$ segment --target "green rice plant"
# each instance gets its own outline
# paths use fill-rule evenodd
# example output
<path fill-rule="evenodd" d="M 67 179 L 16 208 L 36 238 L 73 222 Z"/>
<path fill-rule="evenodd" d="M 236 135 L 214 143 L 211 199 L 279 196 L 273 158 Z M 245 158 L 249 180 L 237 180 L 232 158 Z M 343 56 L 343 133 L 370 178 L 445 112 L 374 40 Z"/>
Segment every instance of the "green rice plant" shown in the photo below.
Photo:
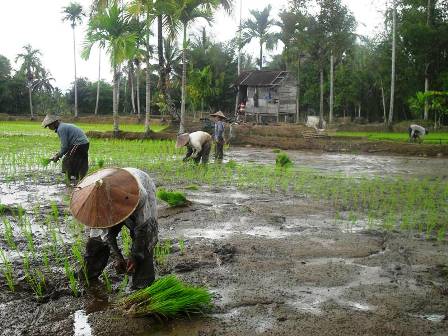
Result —
<path fill-rule="evenodd" d="M 112 286 L 111 281 L 107 273 L 108 272 L 103 271 L 101 275 L 102 279 L 103 279 L 104 283 L 107 293 L 111 293 L 112 291 Z"/>
<path fill-rule="evenodd" d="M 199 188 L 197 185 L 193 184 L 186 186 L 185 189 L 190 190 L 198 190 Z"/>
<path fill-rule="evenodd" d="M 178 242 L 181 255 L 182 254 L 183 255 L 185 251 L 185 241 L 182 239 L 181 238 Z"/>
<path fill-rule="evenodd" d="M 184 193 L 180 192 L 171 191 L 167 191 L 164 189 L 159 189 L 156 194 L 159 199 L 165 201 L 169 206 L 173 207 L 182 206 L 186 204 L 187 200 Z"/>
<path fill-rule="evenodd" d="M 41 253 L 42 263 L 45 267 L 47 271 L 50 271 L 51 269 L 50 270 L 49 253 L 49 248 L 46 246 L 45 245 L 42 249 Z"/>
<path fill-rule="evenodd" d="M 26 240 L 27 244 L 27 249 L 34 257 L 36 252 L 36 251 L 34 243 L 34 240 L 30 225 L 29 226 L 29 222 L 27 223 L 26 223 L 20 227 L 22 235 L 23 235 Z"/>
<path fill-rule="evenodd" d="M 118 295 L 117 293 L 118 298 L 124 297 L 123 296 L 124 294 L 127 286 L 129 282 L 129 277 L 126 273 L 123 279 L 120 283 L 118 287 Z"/>
<path fill-rule="evenodd" d="M 47 167 L 51 162 L 52 160 L 48 158 L 41 158 L 40 163 L 43 167 Z"/>
<path fill-rule="evenodd" d="M 129 230 L 124 226 L 123 226 L 121 230 L 122 250 L 124 255 L 126 256 L 130 256 L 132 241 Z"/>
<path fill-rule="evenodd" d="M 12 264 L 3 250 L 3 249 L 0 248 L 0 259 L 2 263 L 1 271 L 6 281 L 7 285 L 11 292 L 15 292 L 15 285 L 13 268 Z"/>
<path fill-rule="evenodd" d="M 281 152 L 281 149 L 275 148 L 271 151 L 274 153 L 278 153 L 277 154 Z"/>
<path fill-rule="evenodd" d="M 45 290 L 46 283 L 44 274 L 39 270 L 37 269 L 35 270 L 25 270 L 25 278 L 28 284 L 36 296 L 37 300 L 43 297 Z"/>
<path fill-rule="evenodd" d="M 225 166 L 227 167 L 225 168 L 234 169 L 238 166 L 237 165 L 236 161 L 232 160 L 229 160 L 226 164 Z"/>
<path fill-rule="evenodd" d="M 59 219 L 59 210 L 56 202 L 55 201 L 51 201 L 50 206 L 51 204 L 51 213 L 53 217 L 54 222 L 57 223 Z"/>
<path fill-rule="evenodd" d="M 292 162 L 286 153 L 278 153 L 276 159 L 276 166 L 282 168 L 286 168 L 292 166 L 293 163 Z"/>
<path fill-rule="evenodd" d="M 120 300 L 117 304 L 122 308 L 127 310 L 128 314 L 135 316 L 155 316 L 167 318 L 173 318 L 178 315 L 183 314 L 189 315 L 192 314 L 202 314 L 211 307 L 212 295 L 208 290 L 204 288 L 191 286 L 186 284 L 174 276 L 167 276 L 157 280 L 150 286 L 134 293 Z"/>
<path fill-rule="evenodd" d="M 97 161 L 97 165 L 99 169 L 103 168 L 105 163 L 106 162 L 102 159 L 100 159 Z"/>
<path fill-rule="evenodd" d="M 69 282 L 69 286 L 74 296 L 78 296 L 79 295 L 78 284 L 77 279 L 76 281 L 75 273 L 67 257 L 65 257 L 63 262 L 64 266 L 64 270 L 67 278 Z"/>
<path fill-rule="evenodd" d="M 3 218 L 4 234 L 4 238 L 7 245 L 10 249 L 15 250 L 17 247 L 15 242 L 14 237 L 13 229 L 11 223 L 7 217 Z"/>
<path fill-rule="evenodd" d="M 80 266 L 80 268 L 84 277 L 85 282 L 88 287 L 89 283 L 89 279 L 87 271 L 87 265 L 83 256 L 81 252 L 80 243 L 78 239 L 72 246 L 72 253 L 75 258 Z"/>
<path fill-rule="evenodd" d="M 161 265 L 165 265 L 167 261 L 167 257 L 170 253 L 171 249 L 171 243 L 168 239 L 163 244 L 159 242 L 158 242 L 154 248 L 154 256 L 157 263 Z"/>

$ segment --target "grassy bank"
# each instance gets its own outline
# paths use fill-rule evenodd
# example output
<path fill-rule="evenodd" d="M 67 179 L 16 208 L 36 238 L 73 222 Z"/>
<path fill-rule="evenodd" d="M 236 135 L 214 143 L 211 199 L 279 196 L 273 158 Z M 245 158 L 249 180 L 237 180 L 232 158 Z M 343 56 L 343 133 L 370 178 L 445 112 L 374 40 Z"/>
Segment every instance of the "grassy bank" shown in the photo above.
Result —
<path fill-rule="evenodd" d="M 338 131 L 330 135 L 337 137 L 363 137 L 369 140 L 384 141 L 384 140 L 402 142 L 407 142 L 409 138 L 408 133 L 404 132 L 360 132 L 342 131 Z M 431 133 L 424 137 L 424 143 L 429 144 L 448 144 L 448 132 L 429 132 Z"/>
<path fill-rule="evenodd" d="M 26 121 L 0 121 L 0 136 L 3 135 L 51 135 L 52 133 L 47 129 L 42 128 L 40 122 Z M 93 123 L 79 123 L 74 123 L 86 132 L 91 131 L 112 131 L 113 127 L 113 124 Z M 144 132 L 144 124 L 120 124 L 120 130 L 128 132 Z M 163 130 L 168 126 L 155 123 L 150 125 L 152 131 L 158 132 Z"/>

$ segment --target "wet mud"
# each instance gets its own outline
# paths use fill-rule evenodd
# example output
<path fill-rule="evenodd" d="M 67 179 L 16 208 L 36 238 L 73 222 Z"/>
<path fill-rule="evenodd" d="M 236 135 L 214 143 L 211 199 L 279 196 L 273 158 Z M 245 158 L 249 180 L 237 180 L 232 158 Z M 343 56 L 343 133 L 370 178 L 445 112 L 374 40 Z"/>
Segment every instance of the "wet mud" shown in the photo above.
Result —
<path fill-rule="evenodd" d="M 214 188 L 200 185 L 199 190 L 184 190 L 191 203 L 188 207 L 172 208 L 159 202 L 159 238 L 171 246 L 170 254 L 156 266 L 158 275 L 174 273 L 189 283 L 206 286 L 214 293 L 215 308 L 204 317 L 187 317 L 169 321 L 147 318 L 129 318 L 113 307 L 122 277 L 115 274 L 109 264 L 112 292 L 108 294 L 102 282 L 82 291 L 78 298 L 71 294 L 63 270 L 55 268 L 52 277 L 48 279 L 49 289 L 45 298 L 37 301 L 20 277 L 14 294 L 9 291 L 2 276 L 0 276 L 0 335 L 245 335 L 448 335 L 448 245 L 444 242 L 426 240 L 421 235 L 391 231 L 385 232 L 368 228 L 360 215 L 356 226 L 345 219 L 334 221 L 335 210 L 327 203 L 281 193 L 259 193 L 228 188 Z M 24 187 L 28 197 L 22 196 L 18 189 L 3 180 L 1 188 L 12 192 L 7 200 L 13 206 L 23 205 L 28 214 L 33 217 L 34 204 L 47 204 L 49 199 L 57 204 L 63 217 L 66 197 L 70 190 L 63 185 L 42 184 Z M 244 161 L 258 157 L 259 152 L 234 150 L 234 159 Z M 312 152 L 307 158 L 311 166 L 325 166 Z M 398 160 L 396 173 L 401 174 L 407 168 Z M 0 248 L 8 249 L 0 228 Z M 48 206 L 40 206 L 43 215 L 52 211 Z M 298 152 L 290 154 L 295 160 L 305 155 Z M 358 158 L 359 165 L 370 165 L 369 161 Z M 43 241 L 36 228 L 37 246 Z M 61 231 L 65 232 L 66 221 L 61 220 Z M 12 262 L 18 268 L 20 261 L 12 258 Z M 395 164 L 395 158 L 390 158 L 390 166 Z M 49 198 L 42 199 L 42 189 Z M 420 170 L 410 172 L 419 175 Z"/>

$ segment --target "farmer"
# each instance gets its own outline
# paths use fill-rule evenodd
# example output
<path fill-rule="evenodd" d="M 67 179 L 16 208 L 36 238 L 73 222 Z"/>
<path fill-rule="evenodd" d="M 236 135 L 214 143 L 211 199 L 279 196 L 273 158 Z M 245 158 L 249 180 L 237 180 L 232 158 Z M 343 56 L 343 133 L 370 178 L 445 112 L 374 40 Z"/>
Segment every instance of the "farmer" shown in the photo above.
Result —
<path fill-rule="evenodd" d="M 225 120 L 228 120 L 227 119 L 223 113 L 224 112 L 219 111 L 217 112 L 209 115 L 213 117 L 214 117 L 215 124 L 214 126 L 214 130 L 215 152 L 215 161 L 218 162 L 222 162 L 223 158 L 224 138 Z"/>
<path fill-rule="evenodd" d="M 418 141 L 420 144 L 422 141 L 422 137 L 429 133 L 429 131 L 425 128 L 419 125 L 413 124 L 408 128 L 409 137 L 409 141 L 412 142 Z"/>
<path fill-rule="evenodd" d="M 202 161 L 203 165 L 204 164 L 208 163 L 209 155 L 211 148 L 212 138 L 209 133 L 201 131 L 197 131 L 192 133 L 185 133 L 178 135 L 176 144 L 176 148 L 179 148 L 185 146 L 187 147 L 187 151 L 186 155 L 183 159 L 184 162 L 192 158 L 196 164 Z"/>
<path fill-rule="evenodd" d="M 61 158 L 64 157 L 62 163 L 62 172 L 66 174 L 68 181 L 73 176 L 77 182 L 86 175 L 88 170 L 88 159 L 89 141 L 84 132 L 75 125 L 61 122 L 58 116 L 49 114 L 44 119 L 41 126 L 45 128 L 47 127 L 51 130 L 56 132 L 60 138 L 61 146 L 60 151 L 51 158 L 51 161 L 56 162 Z"/>
<path fill-rule="evenodd" d="M 144 172 L 135 168 L 107 168 L 98 171 L 88 176 L 76 187 L 71 200 L 70 209 L 75 218 L 90 228 L 90 237 L 86 245 L 85 262 L 85 271 L 89 280 L 98 278 L 106 266 L 111 254 L 117 273 L 127 273 L 132 275 L 132 289 L 143 288 L 150 285 L 155 279 L 155 272 L 153 258 L 153 250 L 158 240 L 157 206 L 155 192 L 155 186 L 151 178 Z M 117 236 L 125 225 L 129 230 L 132 243 L 129 259 L 125 259 L 117 244 Z"/>

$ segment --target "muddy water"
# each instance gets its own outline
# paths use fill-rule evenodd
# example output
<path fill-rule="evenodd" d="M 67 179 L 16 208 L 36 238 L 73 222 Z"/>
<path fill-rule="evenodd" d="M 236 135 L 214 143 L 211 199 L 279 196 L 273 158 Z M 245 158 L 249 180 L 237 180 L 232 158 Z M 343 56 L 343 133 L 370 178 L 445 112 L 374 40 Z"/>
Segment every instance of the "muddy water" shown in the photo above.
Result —
<path fill-rule="evenodd" d="M 291 159 L 297 166 L 310 168 L 332 173 L 343 173 L 349 175 L 370 175 L 383 176 L 389 174 L 406 177 L 409 176 L 448 176 L 448 158 L 400 157 L 402 156 L 380 155 L 350 154 L 287 150 L 286 152 Z M 256 148 L 248 148 L 232 147 L 226 154 L 227 161 L 231 159 L 240 162 L 250 162 L 262 164 L 271 164 L 275 163 L 276 154 L 272 149 Z"/>
<path fill-rule="evenodd" d="M 424 240 L 417 236 L 395 232 L 383 233 L 368 227 L 368 221 L 360 215 L 354 224 L 347 214 L 340 213 L 342 218 L 335 222 L 335 210 L 325 203 L 280 193 L 264 194 L 227 188 L 212 188 L 203 186 L 197 191 L 185 191 L 192 204 L 184 208 L 172 209 L 159 203 L 159 219 L 160 239 L 171 243 L 171 252 L 166 262 L 157 266 L 158 275 L 174 273 L 186 281 L 209 288 L 215 295 L 215 307 L 207 316 L 161 323 L 156 319 L 134 319 L 125 317 L 109 303 L 116 299 L 116 290 L 112 295 L 100 288 L 100 295 L 87 292 L 77 299 L 71 295 L 62 269 L 47 281 L 52 285 L 50 300 L 37 303 L 23 279 L 19 279 L 16 293 L 9 293 L 0 275 L 0 335 L 243 335 L 448 335 L 448 285 L 443 265 L 448 265 L 448 244 Z M 2 202 L 21 203 L 26 207 L 31 217 L 34 204 L 55 201 L 60 205 L 70 190 L 59 184 L 19 183 L 2 185 Z M 251 155 L 268 157 L 257 162 L 271 163 L 277 154 L 266 151 L 259 153 L 244 149 L 237 160 L 251 161 Z M 330 164 L 329 153 L 322 159 L 318 153 L 307 154 L 314 168 L 325 170 Z M 388 157 L 390 169 L 402 176 L 404 163 Z M 30 220 L 37 247 L 45 239 L 38 225 Z M 368 162 L 368 157 L 355 165 L 369 167 L 371 174 L 380 174 L 380 167 Z M 122 278 L 109 266 L 113 288 L 117 288 Z M 342 156 L 340 167 L 348 172 L 354 167 L 346 157 Z M 7 249 L 0 227 L 0 247 Z M 292 159 L 296 162 L 302 153 L 290 152 Z M 11 257 L 16 270 L 21 266 Z M 420 172 L 414 169 L 411 174 L 419 176 Z"/>

